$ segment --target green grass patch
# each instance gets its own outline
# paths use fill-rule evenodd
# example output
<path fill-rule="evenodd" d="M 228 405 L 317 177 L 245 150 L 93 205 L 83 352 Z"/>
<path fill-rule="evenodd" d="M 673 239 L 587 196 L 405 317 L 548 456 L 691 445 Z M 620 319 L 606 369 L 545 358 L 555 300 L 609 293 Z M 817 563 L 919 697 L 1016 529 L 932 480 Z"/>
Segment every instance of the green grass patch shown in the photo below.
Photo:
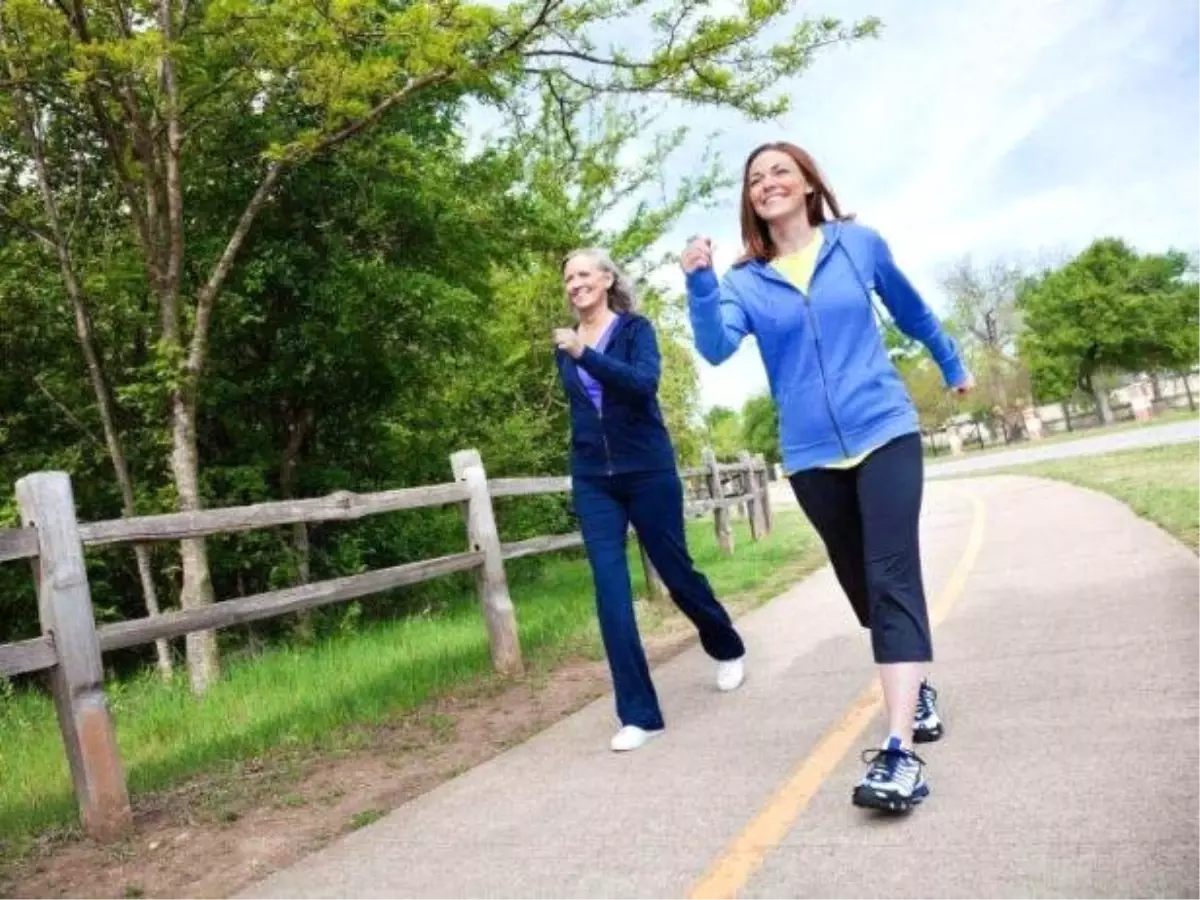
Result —
<path fill-rule="evenodd" d="M 386 816 L 386 812 L 378 809 L 369 809 L 355 814 L 350 819 L 347 826 L 349 830 L 357 830 L 378 821 Z"/>
<path fill-rule="evenodd" d="M 1200 545 L 1200 446 L 1194 442 L 1024 465 L 1004 470 L 1013 474 L 1034 475 L 1060 480 L 1106 493 L 1127 504 L 1139 515 L 1155 523 L 1196 551 Z"/>
<path fill-rule="evenodd" d="M 184 677 L 165 685 L 152 674 L 107 685 L 130 790 L 134 795 L 170 788 L 202 773 L 218 776 L 207 796 L 218 820 L 224 811 L 218 783 L 237 784 L 238 765 L 269 753 L 341 752 L 362 742 L 363 729 L 406 715 L 451 688 L 492 678 L 486 633 L 474 595 L 465 595 L 440 613 L 403 619 L 304 646 L 271 648 L 257 657 L 229 662 L 220 681 L 201 699 L 191 697 Z M 33 835 L 60 828 L 73 829 L 78 817 L 51 701 L 42 693 L 9 690 L 0 700 L 0 732 L 7 736 L 0 746 L 0 839 L 10 852 Z M 730 558 L 720 556 L 710 518 L 689 523 L 689 547 L 720 597 L 743 606 L 763 602 L 821 562 L 814 535 L 797 512 L 778 515 L 774 532 L 759 543 L 751 543 L 745 522 L 734 522 L 736 553 Z M 590 570 L 578 553 L 553 558 L 537 577 L 512 587 L 524 654 L 535 674 L 571 654 L 600 655 Z M 631 568 L 636 593 L 645 592 L 637 551 L 631 541 Z M 453 737 L 453 720 L 433 729 Z M 658 612 L 647 617 L 651 625 L 665 616 Z M 281 786 L 275 797 L 289 796 Z"/>

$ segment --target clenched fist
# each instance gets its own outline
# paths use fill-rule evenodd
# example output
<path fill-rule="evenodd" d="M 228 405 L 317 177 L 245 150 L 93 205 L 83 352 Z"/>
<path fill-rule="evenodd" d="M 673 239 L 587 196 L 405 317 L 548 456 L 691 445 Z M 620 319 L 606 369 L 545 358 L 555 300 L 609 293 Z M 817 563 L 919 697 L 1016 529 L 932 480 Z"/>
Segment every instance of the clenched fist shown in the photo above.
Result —
<path fill-rule="evenodd" d="M 967 395 L 972 390 L 977 386 L 973 375 L 968 374 L 967 380 L 951 389 L 953 393 L 960 397 Z"/>
<path fill-rule="evenodd" d="M 558 328 L 554 330 L 553 338 L 557 348 L 566 353 L 574 359 L 578 359 L 583 353 L 585 346 L 576 331 L 570 328 Z"/>
<path fill-rule="evenodd" d="M 706 237 L 693 237 L 681 255 L 681 266 L 685 274 L 690 274 L 695 271 L 712 267 L 712 241 Z"/>

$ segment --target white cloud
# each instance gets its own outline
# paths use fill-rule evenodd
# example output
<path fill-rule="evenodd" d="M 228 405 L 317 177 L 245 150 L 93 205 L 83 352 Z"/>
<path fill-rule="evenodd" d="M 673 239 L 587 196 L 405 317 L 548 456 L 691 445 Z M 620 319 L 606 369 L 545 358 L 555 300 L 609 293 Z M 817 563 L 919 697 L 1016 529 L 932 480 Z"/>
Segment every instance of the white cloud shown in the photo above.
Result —
<path fill-rule="evenodd" d="M 950 0 L 826 1 L 803 5 L 805 15 L 833 14 L 847 19 L 879 14 L 886 26 L 881 39 L 827 52 L 794 87 L 792 113 L 773 126 L 729 121 L 719 145 L 727 166 L 736 171 L 748 149 L 765 140 L 786 138 L 806 146 L 817 157 L 845 207 L 885 234 L 898 260 L 936 308 L 941 306 L 936 276 L 949 262 L 969 252 L 975 259 L 1075 252 L 1100 235 L 1119 235 L 1143 249 L 1194 248 L 1200 241 L 1200 103 L 1197 99 L 1196 5 L 1180 0 L 1011 0 L 996 4 Z M 704 403 L 736 406 L 766 385 L 755 347 L 746 347 L 718 370 L 700 362 Z M 677 248 L 690 233 L 707 233 L 716 241 L 718 268 L 723 270 L 738 252 L 736 190 L 711 212 L 688 215 L 669 238 L 668 247 Z M 676 288 L 683 286 L 677 273 L 664 272 L 661 277 Z"/>

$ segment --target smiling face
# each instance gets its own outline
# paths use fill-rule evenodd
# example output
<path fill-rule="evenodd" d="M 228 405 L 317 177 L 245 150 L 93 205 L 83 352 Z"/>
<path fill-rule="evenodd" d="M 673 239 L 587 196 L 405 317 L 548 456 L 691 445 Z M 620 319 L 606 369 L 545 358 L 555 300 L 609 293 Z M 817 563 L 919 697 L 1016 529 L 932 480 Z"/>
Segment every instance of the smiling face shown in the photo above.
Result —
<path fill-rule="evenodd" d="M 813 189 L 796 160 L 788 154 L 779 150 L 770 149 L 764 151 L 754 158 L 747 170 L 745 188 L 755 214 L 766 224 L 780 223 L 798 215 L 807 216 L 807 200 Z"/>
<path fill-rule="evenodd" d="M 615 279 L 612 273 L 604 271 L 594 258 L 585 253 L 579 253 L 568 260 L 563 269 L 564 288 L 572 307 L 580 314 L 591 312 L 608 304 L 608 296 Z"/>

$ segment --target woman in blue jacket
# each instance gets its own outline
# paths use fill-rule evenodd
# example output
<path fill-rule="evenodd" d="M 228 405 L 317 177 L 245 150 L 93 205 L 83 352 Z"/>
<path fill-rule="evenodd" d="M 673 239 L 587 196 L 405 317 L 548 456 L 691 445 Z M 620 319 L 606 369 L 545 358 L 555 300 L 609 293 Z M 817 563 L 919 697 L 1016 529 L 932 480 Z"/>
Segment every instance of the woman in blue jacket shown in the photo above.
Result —
<path fill-rule="evenodd" d="M 705 237 L 692 240 L 680 260 L 687 277 L 690 316 L 699 353 L 715 366 L 731 356 L 746 335 L 755 335 L 778 409 L 782 461 L 798 501 L 823 540 L 838 579 L 860 624 L 870 630 L 888 712 L 889 735 L 852 795 L 855 805 L 904 812 L 928 796 L 922 762 L 912 751 L 912 743 L 938 740 L 943 729 L 935 707 L 936 693 L 924 677 L 933 652 L 919 556 L 918 525 L 923 485 L 923 459 L 916 411 L 901 378 L 891 362 L 875 322 L 872 292 L 879 296 L 903 333 L 925 344 L 950 388 L 963 393 L 973 385 L 955 344 L 896 265 L 882 236 L 844 216 L 810 154 L 782 141 L 758 147 L 744 167 L 741 210 L 744 256 L 719 282 L 712 268 L 711 244 Z"/>
<path fill-rule="evenodd" d="M 742 683 L 744 646 L 727 613 L 715 597 L 706 578 L 694 566 L 685 542 L 682 489 L 673 450 L 657 399 L 661 362 L 654 329 L 650 321 L 634 312 L 634 294 L 627 280 L 604 251 L 590 249 L 573 252 L 564 262 L 563 275 L 567 296 L 579 323 L 576 327 L 555 330 L 556 360 L 570 407 L 572 480 L 574 504 L 594 578 L 599 623 L 613 681 L 618 717 L 622 726 L 610 743 L 614 751 L 635 750 L 663 730 L 664 722 L 637 627 L 626 550 L 627 529 L 632 524 L 653 566 L 657 569 L 677 606 L 697 627 L 704 650 L 717 661 L 717 688 L 732 691 Z"/>

